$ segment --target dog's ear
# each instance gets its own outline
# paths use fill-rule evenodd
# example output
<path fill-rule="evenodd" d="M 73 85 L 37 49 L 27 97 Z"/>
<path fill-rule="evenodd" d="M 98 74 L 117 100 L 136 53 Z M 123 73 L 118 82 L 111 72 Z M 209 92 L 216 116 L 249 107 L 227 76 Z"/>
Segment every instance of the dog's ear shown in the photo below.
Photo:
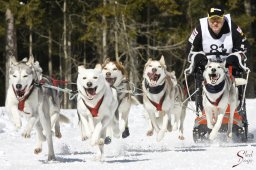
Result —
<path fill-rule="evenodd" d="M 78 67 L 78 73 L 81 73 L 82 70 L 86 68 L 82 65 L 81 65 L 79 66 Z"/>
<path fill-rule="evenodd" d="M 11 56 L 9 62 L 10 60 L 10 66 L 17 65 L 18 63 L 15 57 L 13 56 Z"/>
<path fill-rule="evenodd" d="M 166 68 L 165 59 L 163 55 L 162 55 L 159 61 L 161 65 L 165 68 Z"/>
<path fill-rule="evenodd" d="M 150 57 L 145 65 L 146 68 L 147 64 L 148 66 L 151 61 L 152 61 L 152 57 L 151 59 Z"/>
<path fill-rule="evenodd" d="M 226 64 L 226 60 L 225 60 L 220 64 L 222 68 L 225 68 Z"/>
<path fill-rule="evenodd" d="M 34 63 L 34 56 L 32 55 L 30 55 L 29 59 L 26 63 L 27 65 L 32 66 Z"/>
<path fill-rule="evenodd" d="M 98 63 L 98 64 L 95 65 L 95 69 L 100 70 L 101 72 L 102 68 L 102 65 Z"/>
<path fill-rule="evenodd" d="M 103 64 L 104 65 L 106 65 L 109 61 L 110 63 L 110 58 L 106 58 L 106 59 Z"/>

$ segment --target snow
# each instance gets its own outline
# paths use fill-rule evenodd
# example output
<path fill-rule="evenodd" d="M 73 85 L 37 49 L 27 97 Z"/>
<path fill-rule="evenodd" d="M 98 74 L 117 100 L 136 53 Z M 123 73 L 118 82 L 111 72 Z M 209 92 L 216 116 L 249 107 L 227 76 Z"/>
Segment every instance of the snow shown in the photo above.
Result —
<path fill-rule="evenodd" d="M 172 170 L 178 169 L 179 170 L 196 170 L 205 169 L 209 170 L 214 169 L 222 170 L 235 169 L 255 169 L 256 165 L 256 144 L 255 140 L 249 143 L 223 143 L 217 140 L 211 144 L 194 144 L 192 136 L 192 132 L 195 115 L 191 109 L 187 109 L 187 115 L 185 121 L 185 141 L 178 140 L 178 132 L 167 133 L 164 139 L 160 142 L 156 142 L 156 136 L 148 137 L 146 135 L 147 124 L 144 115 L 144 110 L 142 105 L 132 106 L 129 117 L 130 136 L 125 139 L 114 139 L 110 145 L 106 145 L 104 159 L 102 162 L 94 161 L 93 158 L 96 148 L 90 146 L 88 141 L 81 141 L 80 130 L 78 127 L 78 119 L 76 114 L 76 110 L 61 110 L 62 114 L 68 116 L 70 120 L 70 124 L 61 124 L 61 129 L 63 137 L 60 139 L 53 137 L 56 157 L 56 161 L 47 162 L 47 146 L 44 142 L 42 154 L 34 155 L 33 151 L 35 144 L 35 131 L 33 131 L 30 139 L 26 139 L 21 136 L 22 129 L 16 130 L 9 120 L 4 107 L 0 107 L 0 170 L 69 170 L 73 169 L 78 170 L 102 169 L 107 170 Z M 247 99 L 247 112 L 249 123 L 249 132 L 256 136 L 256 120 L 255 111 L 256 99 Z M 188 108 L 193 108 L 194 104 L 190 103 Z M 231 166 L 241 163 L 233 168 Z"/>

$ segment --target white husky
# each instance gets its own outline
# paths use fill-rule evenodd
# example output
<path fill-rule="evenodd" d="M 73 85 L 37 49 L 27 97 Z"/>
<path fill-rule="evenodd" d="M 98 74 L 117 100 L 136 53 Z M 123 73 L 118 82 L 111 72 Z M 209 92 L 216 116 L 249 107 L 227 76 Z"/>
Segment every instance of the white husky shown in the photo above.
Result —
<path fill-rule="evenodd" d="M 9 116 L 17 128 L 19 128 L 22 126 L 21 121 L 21 116 L 27 117 L 28 122 L 22 134 L 25 138 L 29 138 L 33 127 L 36 127 L 38 137 L 36 147 L 33 153 L 40 153 L 42 150 L 42 142 L 47 139 L 48 145 L 48 160 L 52 160 L 55 159 L 52 140 L 51 125 L 55 125 L 55 134 L 57 137 L 61 137 L 58 120 L 60 116 L 59 112 L 59 108 L 57 103 L 56 96 L 54 96 L 52 91 L 41 86 L 35 86 L 35 81 L 42 79 L 42 70 L 38 62 L 34 62 L 33 56 L 30 56 L 29 61 L 18 62 L 13 58 L 10 63 L 11 63 L 10 68 L 9 87 L 7 93 L 6 103 L 5 106 Z"/>
<path fill-rule="evenodd" d="M 111 61 L 107 59 L 102 66 L 103 68 L 103 74 L 105 78 L 109 83 L 111 87 L 113 87 L 117 90 L 119 106 L 118 105 L 119 121 L 119 128 L 123 138 L 127 138 L 130 134 L 128 124 L 128 116 L 131 106 L 131 104 L 136 103 L 137 105 L 138 101 L 132 95 L 131 97 L 129 81 L 123 64 L 121 62 L 115 61 Z"/>
<path fill-rule="evenodd" d="M 110 86 L 103 76 L 101 68 L 89 69 L 85 69 L 84 66 L 79 66 L 78 69 L 77 87 L 78 87 L 77 109 L 80 120 L 80 124 L 82 139 L 83 140 L 90 138 L 90 145 L 97 145 L 99 149 L 95 158 L 101 161 L 104 150 L 104 143 L 107 143 L 106 140 L 108 136 L 107 129 L 113 129 L 114 135 L 115 137 L 119 137 L 120 131 L 119 132 L 118 122 L 115 118 L 115 114 L 118 106 L 117 95 L 116 90 L 111 88 Z"/>
<path fill-rule="evenodd" d="M 167 128 L 170 132 L 172 130 L 171 119 L 171 114 L 175 116 L 173 130 L 175 130 L 179 127 L 180 132 L 179 139 L 184 140 L 183 133 L 183 124 L 185 117 L 185 111 L 186 107 L 183 107 L 182 102 L 185 96 L 182 89 L 177 83 L 176 77 L 174 72 L 167 72 L 164 57 L 162 56 L 160 60 L 155 60 L 149 59 L 145 65 L 143 75 L 144 79 L 142 83 L 143 91 L 143 98 L 144 106 L 147 112 L 150 119 L 149 122 L 149 129 L 147 135 L 152 135 L 154 129 L 157 134 L 157 141 L 160 141 L 164 136 L 165 132 L 167 132 Z"/>
<path fill-rule="evenodd" d="M 230 107 L 230 116 L 228 124 L 228 129 L 227 134 L 231 139 L 232 135 L 233 118 L 235 110 L 239 104 L 238 99 L 238 91 L 235 85 L 243 85 L 246 83 L 244 79 L 234 78 L 231 79 L 225 67 L 225 62 L 221 63 L 213 62 L 209 61 L 205 68 L 203 75 L 204 79 L 203 86 L 203 105 L 206 115 L 208 128 L 212 130 L 209 136 L 210 141 L 211 140 L 215 139 L 220 128 L 222 124 L 222 121 L 229 103 Z"/>

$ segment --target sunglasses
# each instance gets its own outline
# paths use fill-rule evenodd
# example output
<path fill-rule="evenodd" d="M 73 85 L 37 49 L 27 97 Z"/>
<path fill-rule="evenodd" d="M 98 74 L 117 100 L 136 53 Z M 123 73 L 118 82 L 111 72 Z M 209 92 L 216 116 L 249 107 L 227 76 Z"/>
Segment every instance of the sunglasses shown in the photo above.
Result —
<path fill-rule="evenodd" d="M 211 23 L 218 22 L 216 23 L 221 23 L 222 22 L 224 17 L 222 16 L 214 16 L 216 15 L 209 17 L 208 18 Z"/>

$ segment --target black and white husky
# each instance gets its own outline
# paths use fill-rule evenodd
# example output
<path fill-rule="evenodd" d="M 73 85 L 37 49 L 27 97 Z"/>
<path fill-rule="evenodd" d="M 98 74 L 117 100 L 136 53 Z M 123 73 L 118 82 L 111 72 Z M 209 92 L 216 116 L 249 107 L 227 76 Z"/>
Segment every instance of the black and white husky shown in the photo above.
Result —
<path fill-rule="evenodd" d="M 182 102 L 184 99 L 184 92 L 181 88 L 177 83 L 176 77 L 174 72 L 169 73 L 166 69 L 165 61 L 163 55 L 160 60 L 155 60 L 149 59 L 145 65 L 144 69 L 142 86 L 143 88 L 143 100 L 144 106 L 147 112 L 145 116 L 149 118 L 149 129 L 146 135 L 152 135 L 154 129 L 157 134 L 157 141 L 160 141 L 164 136 L 167 131 L 175 130 L 180 129 L 179 139 L 184 140 L 183 131 L 183 125 L 185 117 L 186 112 L 186 107 L 183 107 Z M 174 124 L 173 129 L 171 122 L 171 117 L 174 117 Z"/>
<path fill-rule="evenodd" d="M 239 103 L 238 98 L 238 91 L 236 87 L 238 85 L 242 85 L 246 84 L 244 79 L 237 78 L 235 79 L 230 77 L 225 66 L 225 62 L 221 63 L 213 62 L 209 61 L 205 68 L 203 75 L 204 79 L 203 86 L 203 105 L 206 115 L 208 128 L 212 130 L 209 136 L 210 141 L 211 140 L 215 139 L 222 124 L 222 121 L 229 103 L 230 107 L 230 116 L 228 124 L 228 129 L 227 133 L 228 137 L 232 138 L 232 130 L 234 113 Z"/>

